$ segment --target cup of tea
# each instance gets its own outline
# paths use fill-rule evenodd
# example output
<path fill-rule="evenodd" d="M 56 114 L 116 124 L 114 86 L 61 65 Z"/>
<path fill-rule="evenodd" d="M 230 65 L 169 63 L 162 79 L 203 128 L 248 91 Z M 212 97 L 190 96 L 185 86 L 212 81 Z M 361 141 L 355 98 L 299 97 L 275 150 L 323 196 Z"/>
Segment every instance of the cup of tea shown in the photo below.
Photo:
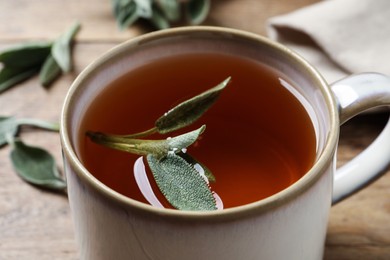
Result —
<path fill-rule="evenodd" d="M 81 259 L 134 259 L 139 260 L 228 259 L 322 259 L 326 234 L 328 217 L 331 206 L 360 189 L 385 171 L 390 161 L 390 125 L 386 126 L 373 144 L 339 170 L 335 165 L 340 125 L 352 117 L 370 108 L 390 105 L 390 78 L 382 74 L 368 73 L 353 75 L 330 85 L 321 76 L 308 62 L 284 46 L 257 35 L 239 30 L 204 26 L 175 28 L 146 34 L 132 39 L 112 49 L 87 67 L 75 80 L 66 97 L 61 116 L 61 138 L 70 205 Z M 178 134 L 152 133 L 146 140 L 167 140 L 174 135 L 183 135 L 206 124 L 206 130 L 184 151 L 208 168 L 216 180 L 207 180 L 207 187 L 211 189 L 217 205 L 214 210 L 192 210 L 175 207 L 153 177 L 149 155 L 141 155 L 119 150 L 94 142 L 87 133 L 92 131 L 117 136 L 124 136 L 154 127 L 155 120 L 175 107 L 221 83 L 226 79 L 230 79 L 210 108 L 190 125 L 178 130 Z M 147 197 L 137 181 L 137 163 L 141 163 L 155 202 Z M 177 185 L 173 189 L 181 194 L 188 193 L 188 185 L 182 191 Z M 181 167 L 171 173 L 174 179 L 181 174 Z M 158 164 L 164 159 L 156 158 Z"/>

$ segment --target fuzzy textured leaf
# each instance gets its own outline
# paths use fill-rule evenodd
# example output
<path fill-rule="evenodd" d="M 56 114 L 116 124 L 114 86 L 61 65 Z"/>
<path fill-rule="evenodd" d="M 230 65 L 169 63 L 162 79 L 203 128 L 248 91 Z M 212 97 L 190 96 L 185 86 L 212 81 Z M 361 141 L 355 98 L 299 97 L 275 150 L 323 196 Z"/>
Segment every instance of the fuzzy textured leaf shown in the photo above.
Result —
<path fill-rule="evenodd" d="M 203 170 L 204 172 L 204 174 L 210 182 L 215 182 L 216 180 L 215 176 L 212 173 L 208 167 L 201 163 L 193 157 L 187 153 L 179 152 L 181 153 L 177 153 L 177 155 L 184 159 L 186 162 L 190 164 L 194 167 L 198 164 Z"/>
<path fill-rule="evenodd" d="M 181 210 L 198 211 L 207 211 L 216 210 L 216 201 L 208 185 L 195 169 L 193 166 L 188 163 L 182 158 L 172 153 L 159 160 L 152 155 L 147 155 L 147 160 L 157 184 L 160 190 L 171 204 L 174 207 Z"/>
<path fill-rule="evenodd" d="M 51 53 L 57 63 L 64 73 L 65 72 L 69 72 L 72 68 L 71 45 L 71 43 L 81 26 L 79 23 L 76 23 L 73 25 L 64 33 L 57 39 L 55 41 L 51 49 Z"/>
<path fill-rule="evenodd" d="M 155 125 L 159 133 L 163 134 L 171 132 L 187 126 L 191 124 L 201 117 L 203 114 L 205 112 L 212 106 L 219 96 L 221 92 L 227 85 L 230 81 L 230 77 L 229 77 L 216 86 L 192 98 L 181 103 L 175 107 L 170 110 L 158 119 L 156 120 Z"/>
<path fill-rule="evenodd" d="M 29 146 L 25 144 L 19 140 L 15 140 L 13 145 L 13 149 L 10 154 L 11 160 L 16 171 L 21 178 L 26 181 L 30 183 L 38 186 L 44 188 L 63 191 L 66 187 L 66 183 L 61 177 L 56 166 L 55 161 L 51 154 L 45 150 L 37 147 Z"/>

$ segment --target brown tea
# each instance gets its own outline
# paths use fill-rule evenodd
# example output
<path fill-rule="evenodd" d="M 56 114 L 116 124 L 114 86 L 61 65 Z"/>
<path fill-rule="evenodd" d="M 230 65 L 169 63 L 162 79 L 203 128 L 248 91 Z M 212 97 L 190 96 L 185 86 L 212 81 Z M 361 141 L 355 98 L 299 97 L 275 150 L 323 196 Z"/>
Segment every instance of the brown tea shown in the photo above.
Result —
<path fill-rule="evenodd" d="M 85 115 L 80 132 L 80 157 L 87 169 L 104 184 L 122 194 L 139 201 L 147 203 L 135 182 L 133 172 L 133 165 L 138 156 L 104 147 L 91 142 L 85 135 L 86 130 L 98 131 L 114 134 L 129 134 L 143 131 L 153 127 L 155 120 L 180 102 L 216 85 L 229 76 L 233 79 L 212 107 L 194 124 L 186 128 L 183 132 L 193 130 L 204 124 L 208 126 L 198 142 L 188 148 L 188 153 L 207 166 L 216 177 L 216 182 L 211 184 L 211 188 L 221 197 L 225 208 L 233 207 L 257 201 L 272 195 L 286 188 L 303 176 L 314 163 L 316 150 L 316 139 L 312 122 L 304 107 L 281 83 L 281 79 L 288 80 L 263 64 L 232 55 L 203 53 L 181 55 L 160 59 L 130 72 L 112 83 L 105 91 L 95 99 Z M 169 207 L 154 183 L 153 190 L 165 206 Z M 151 136 L 158 138 L 162 136 Z"/>

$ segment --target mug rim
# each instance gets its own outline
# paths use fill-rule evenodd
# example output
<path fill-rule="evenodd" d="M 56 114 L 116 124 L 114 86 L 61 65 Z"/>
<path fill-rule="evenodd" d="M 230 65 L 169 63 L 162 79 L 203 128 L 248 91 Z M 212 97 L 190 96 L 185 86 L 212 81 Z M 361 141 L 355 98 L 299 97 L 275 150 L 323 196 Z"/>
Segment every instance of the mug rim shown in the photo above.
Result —
<path fill-rule="evenodd" d="M 333 158 L 333 155 L 336 149 L 339 132 L 339 118 L 337 108 L 337 104 L 329 86 L 317 70 L 302 57 L 285 46 L 260 35 L 238 29 L 210 26 L 182 26 L 184 27 L 173 28 L 152 32 L 137 36 L 119 44 L 106 52 L 91 63 L 84 69 L 80 73 L 73 82 L 65 97 L 60 118 L 60 136 L 63 153 L 66 158 L 68 163 L 80 179 L 94 189 L 98 193 L 111 200 L 131 208 L 139 213 L 148 215 L 152 214 L 177 219 L 205 219 L 203 220 L 229 219 L 261 213 L 270 209 L 284 204 L 301 194 L 312 186 L 325 172 L 327 166 Z M 93 72 L 97 70 L 117 54 L 126 49 L 144 42 L 152 41 L 164 37 L 169 37 L 177 35 L 190 34 L 196 32 L 206 32 L 233 35 L 237 37 L 259 42 L 275 49 L 302 65 L 310 76 L 317 84 L 326 102 L 330 125 L 329 126 L 329 132 L 322 152 L 312 167 L 298 180 L 284 189 L 268 197 L 258 201 L 243 205 L 222 210 L 208 211 L 186 211 L 174 209 L 158 208 L 150 205 L 130 198 L 110 188 L 96 178 L 86 169 L 78 158 L 72 146 L 68 133 L 69 125 L 68 121 L 71 102 L 79 86 Z"/>

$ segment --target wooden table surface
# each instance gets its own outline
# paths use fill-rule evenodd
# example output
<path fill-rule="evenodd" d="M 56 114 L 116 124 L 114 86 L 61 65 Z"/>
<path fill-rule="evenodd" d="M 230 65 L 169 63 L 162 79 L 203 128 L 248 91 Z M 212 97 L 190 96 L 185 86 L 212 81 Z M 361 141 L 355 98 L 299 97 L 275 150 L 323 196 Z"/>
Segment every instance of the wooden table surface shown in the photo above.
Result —
<path fill-rule="evenodd" d="M 11 45 L 32 40 L 51 40 L 55 38 L 75 21 L 81 22 L 82 28 L 77 38 L 74 50 L 74 72 L 61 77 L 48 91 L 39 86 L 37 78 L 29 80 L 0 95 L 0 116 L 11 115 L 22 117 L 31 117 L 54 121 L 58 121 L 63 99 L 71 83 L 79 72 L 88 64 L 113 46 L 137 35 L 147 32 L 145 27 L 137 25 L 121 32 L 117 28 L 111 10 L 111 0 L 1 0 L 0 5 L 0 51 Z M 0 150 L 0 259 L 51 259 L 79 259 L 77 246 L 75 242 L 68 201 L 65 196 L 43 191 L 25 183 L 15 174 L 9 159 L 10 147 L 5 147 Z M 333 207 L 331 212 L 326 243 L 325 259 L 390 259 L 390 175 L 386 174 L 367 188 Z M 267 18 L 292 11 L 298 8 L 317 2 L 316 0 L 292 0 L 288 1 L 256 0 L 213 0 L 210 16 L 205 24 L 237 28 L 265 35 L 265 22 Z M 338 164 L 341 165 L 357 154 L 369 144 L 383 127 L 388 115 L 374 115 L 356 118 L 342 127 L 340 145 L 338 153 Z M 58 134 L 38 131 L 28 131 L 23 134 L 23 140 L 27 143 L 45 147 L 54 155 L 60 168 L 62 164 L 60 145 Z"/>

